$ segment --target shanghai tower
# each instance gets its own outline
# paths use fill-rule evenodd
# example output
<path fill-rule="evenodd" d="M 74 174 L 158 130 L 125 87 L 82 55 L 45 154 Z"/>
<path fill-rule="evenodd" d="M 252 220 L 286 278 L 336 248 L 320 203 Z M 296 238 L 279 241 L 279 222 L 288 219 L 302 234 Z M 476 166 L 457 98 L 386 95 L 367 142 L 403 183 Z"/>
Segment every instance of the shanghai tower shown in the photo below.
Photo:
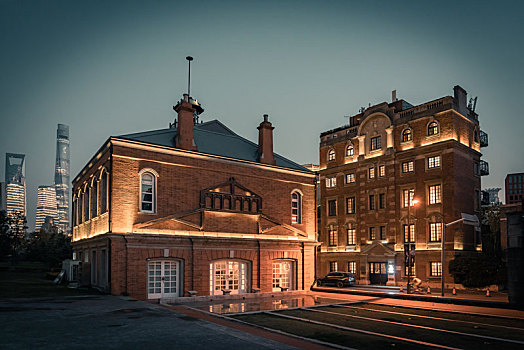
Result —
<path fill-rule="evenodd" d="M 56 163 L 55 166 L 55 183 L 57 207 L 57 224 L 58 230 L 64 234 L 69 233 L 69 194 L 70 172 L 69 131 L 69 126 L 62 124 L 58 124 L 57 133 Z"/>

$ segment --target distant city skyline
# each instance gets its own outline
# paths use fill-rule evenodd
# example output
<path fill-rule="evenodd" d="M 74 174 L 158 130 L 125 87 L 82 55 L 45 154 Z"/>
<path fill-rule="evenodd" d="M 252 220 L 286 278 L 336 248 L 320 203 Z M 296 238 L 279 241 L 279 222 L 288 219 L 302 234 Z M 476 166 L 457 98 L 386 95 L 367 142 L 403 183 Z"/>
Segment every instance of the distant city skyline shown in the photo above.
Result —
<path fill-rule="evenodd" d="M 524 171 L 524 158 L 521 153 L 524 121 L 518 114 L 523 88 L 524 66 L 519 62 L 523 48 L 519 44 L 524 33 L 520 15 L 523 5 L 517 2 L 503 1 L 496 3 L 442 1 L 437 4 L 412 1 L 393 3 L 382 1 L 355 2 L 337 1 L 326 3 L 309 1 L 215 2 L 133 1 L 76 2 L 57 0 L 50 2 L 5 1 L 0 3 L 0 67 L 2 74 L 0 85 L 0 155 L 9 152 L 26 154 L 27 174 L 27 205 L 29 229 L 33 229 L 39 185 L 51 183 L 55 165 L 55 129 L 57 124 L 67 124 L 71 127 L 70 181 L 109 136 L 165 128 L 174 120 L 173 107 L 187 89 L 187 55 L 193 56 L 191 94 L 207 107 L 201 118 L 206 121 L 218 118 L 241 135 L 256 142 L 258 136 L 251 126 L 267 113 L 275 127 L 274 142 L 276 152 L 300 163 L 318 163 L 319 133 L 348 123 L 344 116 L 357 114 L 360 107 L 391 100 L 391 90 L 397 90 L 397 97 L 416 105 L 436 96 L 451 95 L 453 85 L 462 85 L 472 97 L 478 96 L 477 109 L 482 130 L 488 133 L 490 146 L 483 151 L 483 157 L 490 165 L 490 176 L 482 178 L 482 188 L 503 187 L 506 174 Z"/>
<path fill-rule="evenodd" d="M 69 125 L 58 124 L 57 128 L 56 157 L 54 183 L 55 189 L 57 210 L 56 213 L 56 222 L 59 232 L 68 233 L 70 226 L 69 217 L 70 219 L 70 194 L 71 196 L 70 187 L 70 152 Z"/>

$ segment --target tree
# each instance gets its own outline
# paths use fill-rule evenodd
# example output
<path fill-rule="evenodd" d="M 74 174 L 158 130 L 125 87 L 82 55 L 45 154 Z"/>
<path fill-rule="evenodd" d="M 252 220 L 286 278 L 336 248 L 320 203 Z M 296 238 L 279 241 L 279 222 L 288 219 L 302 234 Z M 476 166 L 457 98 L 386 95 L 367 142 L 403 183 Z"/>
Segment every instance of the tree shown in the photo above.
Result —
<path fill-rule="evenodd" d="M 70 241 L 70 237 L 66 236 L 59 232 L 56 226 L 52 226 L 47 230 L 40 230 L 42 231 L 32 233 L 27 247 L 26 256 L 27 260 L 44 262 L 49 267 L 58 267 L 63 260 L 71 257 L 72 251 Z"/>
<path fill-rule="evenodd" d="M 27 227 L 26 224 L 26 217 L 20 212 L 18 211 L 8 216 L 4 210 L 0 214 L 0 238 L 2 257 L 4 259 L 10 258 L 12 265 L 15 265 L 17 260 L 24 248 L 25 244 L 25 239 Z"/>

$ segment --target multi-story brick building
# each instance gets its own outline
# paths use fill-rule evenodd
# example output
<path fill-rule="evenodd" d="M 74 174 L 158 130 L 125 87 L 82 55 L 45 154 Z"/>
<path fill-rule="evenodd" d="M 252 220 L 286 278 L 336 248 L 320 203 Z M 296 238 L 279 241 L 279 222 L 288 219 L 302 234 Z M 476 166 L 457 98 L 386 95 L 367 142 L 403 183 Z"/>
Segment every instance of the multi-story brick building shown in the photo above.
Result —
<path fill-rule="evenodd" d="M 512 174 L 508 174 L 505 179 L 505 204 L 514 204 L 521 203 L 524 198 L 524 173 L 514 173 Z"/>
<path fill-rule="evenodd" d="M 487 145 L 487 135 L 480 130 L 478 116 L 466 102 L 467 92 L 459 86 L 455 86 L 453 95 L 415 106 L 394 97 L 392 102 L 375 105 L 350 118 L 350 124 L 321 134 L 320 143 L 321 224 L 320 231 L 321 251 L 319 255 L 318 271 L 321 275 L 333 270 L 354 272 L 360 284 L 406 284 L 408 268 L 405 262 L 405 250 L 414 250 L 415 256 L 411 273 L 433 286 L 441 282 L 441 247 L 442 225 L 461 218 L 461 213 L 476 214 L 480 210 L 481 176 L 488 173 L 487 163 L 481 160 L 480 148 Z M 446 228 L 446 262 L 450 261 L 459 252 L 481 249 L 480 239 L 472 227 L 459 224 Z M 446 281 L 453 282 L 446 270 Z"/>
<path fill-rule="evenodd" d="M 259 126 L 259 144 L 255 144 L 236 134 L 217 120 L 198 124 L 198 116 L 203 110 L 196 101 L 185 95 L 175 107 L 178 119 L 167 129 L 109 138 L 73 181 L 73 248 L 76 258 L 83 261 L 81 272 L 89 284 L 116 294 L 128 294 L 141 299 L 187 296 L 189 291 L 196 291 L 200 296 L 229 293 L 269 292 L 277 290 L 308 289 L 314 280 L 315 251 L 317 246 L 315 230 L 315 173 L 273 152 L 273 127 L 265 115 Z"/>

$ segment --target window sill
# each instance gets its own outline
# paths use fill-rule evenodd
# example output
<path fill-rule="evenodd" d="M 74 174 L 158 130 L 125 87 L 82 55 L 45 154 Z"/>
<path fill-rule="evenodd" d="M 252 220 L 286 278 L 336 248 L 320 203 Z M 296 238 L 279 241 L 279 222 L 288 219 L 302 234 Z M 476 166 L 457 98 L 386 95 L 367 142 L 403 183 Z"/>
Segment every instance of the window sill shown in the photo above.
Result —
<path fill-rule="evenodd" d="M 151 215 L 157 215 L 157 213 L 155 212 L 151 212 L 139 211 L 138 214 Z"/>

